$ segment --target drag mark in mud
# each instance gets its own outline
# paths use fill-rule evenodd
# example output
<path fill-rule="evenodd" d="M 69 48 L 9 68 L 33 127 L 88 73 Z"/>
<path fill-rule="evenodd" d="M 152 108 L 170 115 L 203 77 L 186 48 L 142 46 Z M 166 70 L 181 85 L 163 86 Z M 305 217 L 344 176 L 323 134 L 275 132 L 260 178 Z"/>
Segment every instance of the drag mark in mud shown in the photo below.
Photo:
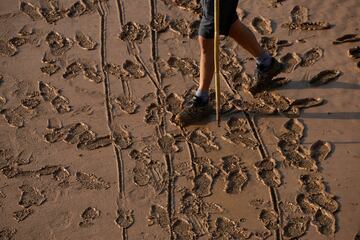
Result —
<path fill-rule="evenodd" d="M 103 83 L 105 98 L 106 111 L 107 115 L 107 120 L 109 131 L 111 132 L 113 118 L 111 109 L 110 96 L 110 88 L 109 77 L 106 68 L 107 63 L 106 56 L 106 33 L 107 13 L 102 4 L 102 1 L 98 5 L 98 10 L 100 17 L 100 27 L 101 41 L 100 45 L 101 55 L 101 65 L 102 71 L 105 77 Z M 119 198 L 121 199 L 125 198 L 124 170 L 123 161 L 121 156 L 121 152 L 113 142 L 113 147 L 116 158 L 117 164 L 117 169 L 119 189 Z M 122 238 L 123 240 L 127 239 L 127 229 L 122 227 Z"/>
<path fill-rule="evenodd" d="M 244 114 L 246 118 L 247 122 L 250 127 L 252 133 L 258 143 L 259 143 L 257 147 L 260 153 L 262 160 L 264 160 L 268 159 L 268 154 L 265 146 L 263 142 L 257 129 L 258 129 L 256 123 L 252 117 L 245 111 L 243 111 Z M 279 200 L 278 193 L 274 187 L 269 186 L 269 191 L 274 210 L 278 218 L 278 222 L 282 225 L 281 218 L 282 220 L 281 213 L 279 210 Z M 224 74 L 221 74 L 230 90 L 233 94 L 237 94 L 236 93 L 235 89 L 232 88 L 227 78 Z M 276 235 L 276 240 L 282 240 L 282 236 L 281 231 L 278 227 L 275 231 Z"/>
<path fill-rule="evenodd" d="M 256 123 L 253 118 L 251 118 L 249 114 L 246 112 L 244 112 L 244 116 L 245 115 L 249 125 L 250 125 L 251 129 L 256 140 L 260 143 L 258 147 L 262 160 L 268 159 L 268 154 L 265 146 L 263 142 L 257 129 L 257 127 Z M 282 224 L 280 220 L 283 218 L 280 216 L 281 212 L 279 210 L 279 202 L 278 193 L 274 187 L 269 187 L 269 190 L 274 211 L 275 211 L 278 217 L 278 222 L 280 222 L 280 226 Z M 279 228 L 275 230 L 276 236 L 276 240 L 281 240 L 282 238 L 281 232 Z"/>

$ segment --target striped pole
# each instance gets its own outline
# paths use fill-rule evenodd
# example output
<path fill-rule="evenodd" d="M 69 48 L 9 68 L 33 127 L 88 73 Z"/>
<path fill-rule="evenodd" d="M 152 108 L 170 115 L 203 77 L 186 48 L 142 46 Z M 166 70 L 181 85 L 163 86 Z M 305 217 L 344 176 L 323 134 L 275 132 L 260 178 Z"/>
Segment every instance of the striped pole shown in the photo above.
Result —
<path fill-rule="evenodd" d="M 216 120 L 217 118 L 218 127 L 220 127 L 221 116 L 220 115 L 220 82 L 219 61 L 219 41 L 220 43 L 219 34 L 219 13 L 220 3 L 219 5 L 220 0 L 214 0 L 214 13 L 215 21 L 214 26 L 215 24 L 214 43 L 214 56 L 215 76 L 215 81 L 216 101 Z"/>

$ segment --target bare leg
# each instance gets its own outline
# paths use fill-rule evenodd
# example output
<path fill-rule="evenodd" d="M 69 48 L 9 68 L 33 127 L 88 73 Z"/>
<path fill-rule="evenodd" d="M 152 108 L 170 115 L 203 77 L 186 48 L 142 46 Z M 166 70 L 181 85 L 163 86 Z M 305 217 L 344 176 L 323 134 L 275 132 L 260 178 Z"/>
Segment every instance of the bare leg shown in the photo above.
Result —
<path fill-rule="evenodd" d="M 199 36 L 199 42 L 201 51 L 200 56 L 200 74 L 199 87 L 198 89 L 202 91 L 208 91 L 213 77 L 214 71 L 214 39 L 207 39 L 201 36 Z"/>
<path fill-rule="evenodd" d="M 245 49 L 253 56 L 257 58 L 258 57 L 263 53 L 263 49 L 260 46 L 255 36 L 251 30 L 246 26 L 239 21 L 241 20 L 236 20 L 232 25 L 229 32 L 229 36 L 231 37 L 240 45 Z"/>

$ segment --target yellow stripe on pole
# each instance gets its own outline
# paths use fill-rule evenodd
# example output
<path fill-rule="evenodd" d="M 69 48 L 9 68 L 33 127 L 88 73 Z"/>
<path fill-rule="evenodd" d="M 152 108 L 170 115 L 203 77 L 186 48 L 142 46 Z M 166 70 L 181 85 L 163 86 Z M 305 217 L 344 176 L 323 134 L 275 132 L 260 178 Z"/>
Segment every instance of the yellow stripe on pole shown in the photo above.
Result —
<path fill-rule="evenodd" d="M 218 125 L 219 128 L 220 126 L 221 117 L 220 114 L 220 82 L 219 61 L 219 41 L 220 43 L 219 34 L 219 10 L 220 6 L 219 1 L 221 0 L 213 0 L 215 1 L 214 6 L 214 13 L 215 21 L 214 26 L 215 24 L 214 41 L 214 56 L 215 76 L 215 81 L 216 101 L 216 117 Z"/>

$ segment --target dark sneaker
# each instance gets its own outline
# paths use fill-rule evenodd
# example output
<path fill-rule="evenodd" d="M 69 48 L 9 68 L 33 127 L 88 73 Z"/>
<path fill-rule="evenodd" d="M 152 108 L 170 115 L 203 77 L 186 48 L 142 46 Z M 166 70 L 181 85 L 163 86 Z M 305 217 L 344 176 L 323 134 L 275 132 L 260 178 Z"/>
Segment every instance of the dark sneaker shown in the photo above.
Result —
<path fill-rule="evenodd" d="M 282 72 L 283 68 L 283 64 L 279 62 L 274 58 L 272 57 L 270 66 L 269 66 L 265 68 L 258 64 L 255 73 L 255 81 L 253 85 L 249 88 L 249 91 L 254 94 L 264 89 L 275 76 Z"/>
<path fill-rule="evenodd" d="M 185 126 L 199 121 L 207 117 L 211 113 L 211 109 L 208 101 L 204 101 L 200 98 L 196 96 L 195 95 L 188 106 L 187 106 L 176 116 L 175 121 L 181 126 Z"/>

